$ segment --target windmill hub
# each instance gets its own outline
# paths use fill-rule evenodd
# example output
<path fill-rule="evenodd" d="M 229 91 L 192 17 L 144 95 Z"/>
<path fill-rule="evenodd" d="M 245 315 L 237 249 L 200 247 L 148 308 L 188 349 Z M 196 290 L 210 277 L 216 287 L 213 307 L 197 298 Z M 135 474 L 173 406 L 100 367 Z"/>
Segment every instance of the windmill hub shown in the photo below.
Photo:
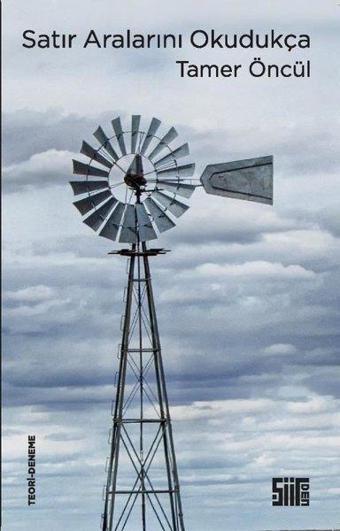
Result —
<path fill-rule="evenodd" d="M 141 175 L 130 173 L 125 176 L 124 180 L 127 186 L 136 190 L 136 191 L 140 191 L 141 187 L 144 187 L 147 183 L 146 179 Z"/>
<path fill-rule="evenodd" d="M 142 159 L 140 155 L 136 155 L 131 164 L 124 178 L 124 181 L 128 187 L 133 188 L 136 192 L 137 196 L 141 194 L 141 188 L 147 184 L 147 181 L 144 176 Z"/>

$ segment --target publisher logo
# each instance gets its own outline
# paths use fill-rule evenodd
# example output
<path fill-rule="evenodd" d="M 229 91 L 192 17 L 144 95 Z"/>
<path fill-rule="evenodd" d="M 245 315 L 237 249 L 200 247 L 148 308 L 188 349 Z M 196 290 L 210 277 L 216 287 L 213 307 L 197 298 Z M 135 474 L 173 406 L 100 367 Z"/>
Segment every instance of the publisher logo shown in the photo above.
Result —
<path fill-rule="evenodd" d="M 310 495 L 309 491 L 310 487 L 309 478 L 277 477 L 272 479 L 272 506 L 309 506 L 310 502 Z"/>

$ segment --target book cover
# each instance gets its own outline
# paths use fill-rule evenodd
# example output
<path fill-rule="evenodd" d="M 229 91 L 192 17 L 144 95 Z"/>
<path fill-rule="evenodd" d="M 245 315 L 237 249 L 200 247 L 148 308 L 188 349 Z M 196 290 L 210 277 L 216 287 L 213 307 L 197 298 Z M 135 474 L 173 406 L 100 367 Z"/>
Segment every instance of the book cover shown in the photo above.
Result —
<path fill-rule="evenodd" d="M 339 6 L 335 0 L 219 1 L 77 0 L 2 1 L 3 89 L 3 377 L 2 530 L 7 531 L 113 531 L 294 531 L 340 529 L 339 302 Z"/>

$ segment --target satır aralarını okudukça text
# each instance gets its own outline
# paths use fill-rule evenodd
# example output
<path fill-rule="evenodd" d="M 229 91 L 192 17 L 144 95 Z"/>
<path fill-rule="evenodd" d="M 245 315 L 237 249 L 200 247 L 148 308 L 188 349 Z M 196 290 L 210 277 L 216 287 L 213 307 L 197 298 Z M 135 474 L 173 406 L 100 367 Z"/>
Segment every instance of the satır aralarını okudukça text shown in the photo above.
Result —
<path fill-rule="evenodd" d="M 45 33 L 41 33 L 29 27 L 22 34 L 22 46 L 29 49 L 37 47 L 41 49 L 56 48 L 72 48 L 78 46 L 85 48 L 95 47 L 99 48 L 128 49 L 132 48 L 136 49 L 163 48 L 181 49 L 187 47 L 192 47 L 199 50 L 207 48 L 216 49 L 233 49 L 237 48 L 250 49 L 285 49 L 290 52 L 296 49 L 303 49 L 310 48 L 311 43 L 310 36 L 306 34 L 288 33 L 280 33 L 272 29 L 268 32 L 258 33 L 252 29 L 243 33 L 220 33 L 213 29 L 207 31 L 200 29 L 194 30 L 190 34 L 160 33 L 136 33 L 128 29 L 121 33 L 100 33 L 92 29 L 84 34 L 70 33 L 65 33 L 55 30 Z"/>

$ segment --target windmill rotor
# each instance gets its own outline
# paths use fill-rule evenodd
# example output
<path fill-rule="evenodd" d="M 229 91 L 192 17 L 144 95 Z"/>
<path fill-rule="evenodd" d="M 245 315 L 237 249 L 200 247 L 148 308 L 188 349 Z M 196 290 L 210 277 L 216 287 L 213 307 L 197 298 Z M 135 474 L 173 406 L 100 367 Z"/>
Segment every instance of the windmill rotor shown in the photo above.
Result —
<path fill-rule="evenodd" d="M 80 152 L 86 158 L 86 162 L 73 160 L 73 174 L 82 176 L 82 180 L 70 181 L 76 199 L 74 205 L 83 217 L 83 222 L 103 237 L 121 242 L 132 243 L 143 242 L 158 238 L 159 233 L 176 226 L 176 220 L 190 208 L 187 202 L 197 186 L 187 181 L 193 174 L 195 169 L 195 163 L 182 163 L 182 159 L 189 155 L 189 147 L 187 143 L 173 147 L 173 143 L 179 135 L 173 126 L 160 135 L 161 121 L 154 117 L 144 131 L 141 127 L 141 115 L 133 115 L 131 119 L 131 127 L 124 131 L 120 116 L 111 121 L 113 135 L 108 135 L 100 125 L 93 134 L 99 146 L 94 147 L 84 140 Z"/>

